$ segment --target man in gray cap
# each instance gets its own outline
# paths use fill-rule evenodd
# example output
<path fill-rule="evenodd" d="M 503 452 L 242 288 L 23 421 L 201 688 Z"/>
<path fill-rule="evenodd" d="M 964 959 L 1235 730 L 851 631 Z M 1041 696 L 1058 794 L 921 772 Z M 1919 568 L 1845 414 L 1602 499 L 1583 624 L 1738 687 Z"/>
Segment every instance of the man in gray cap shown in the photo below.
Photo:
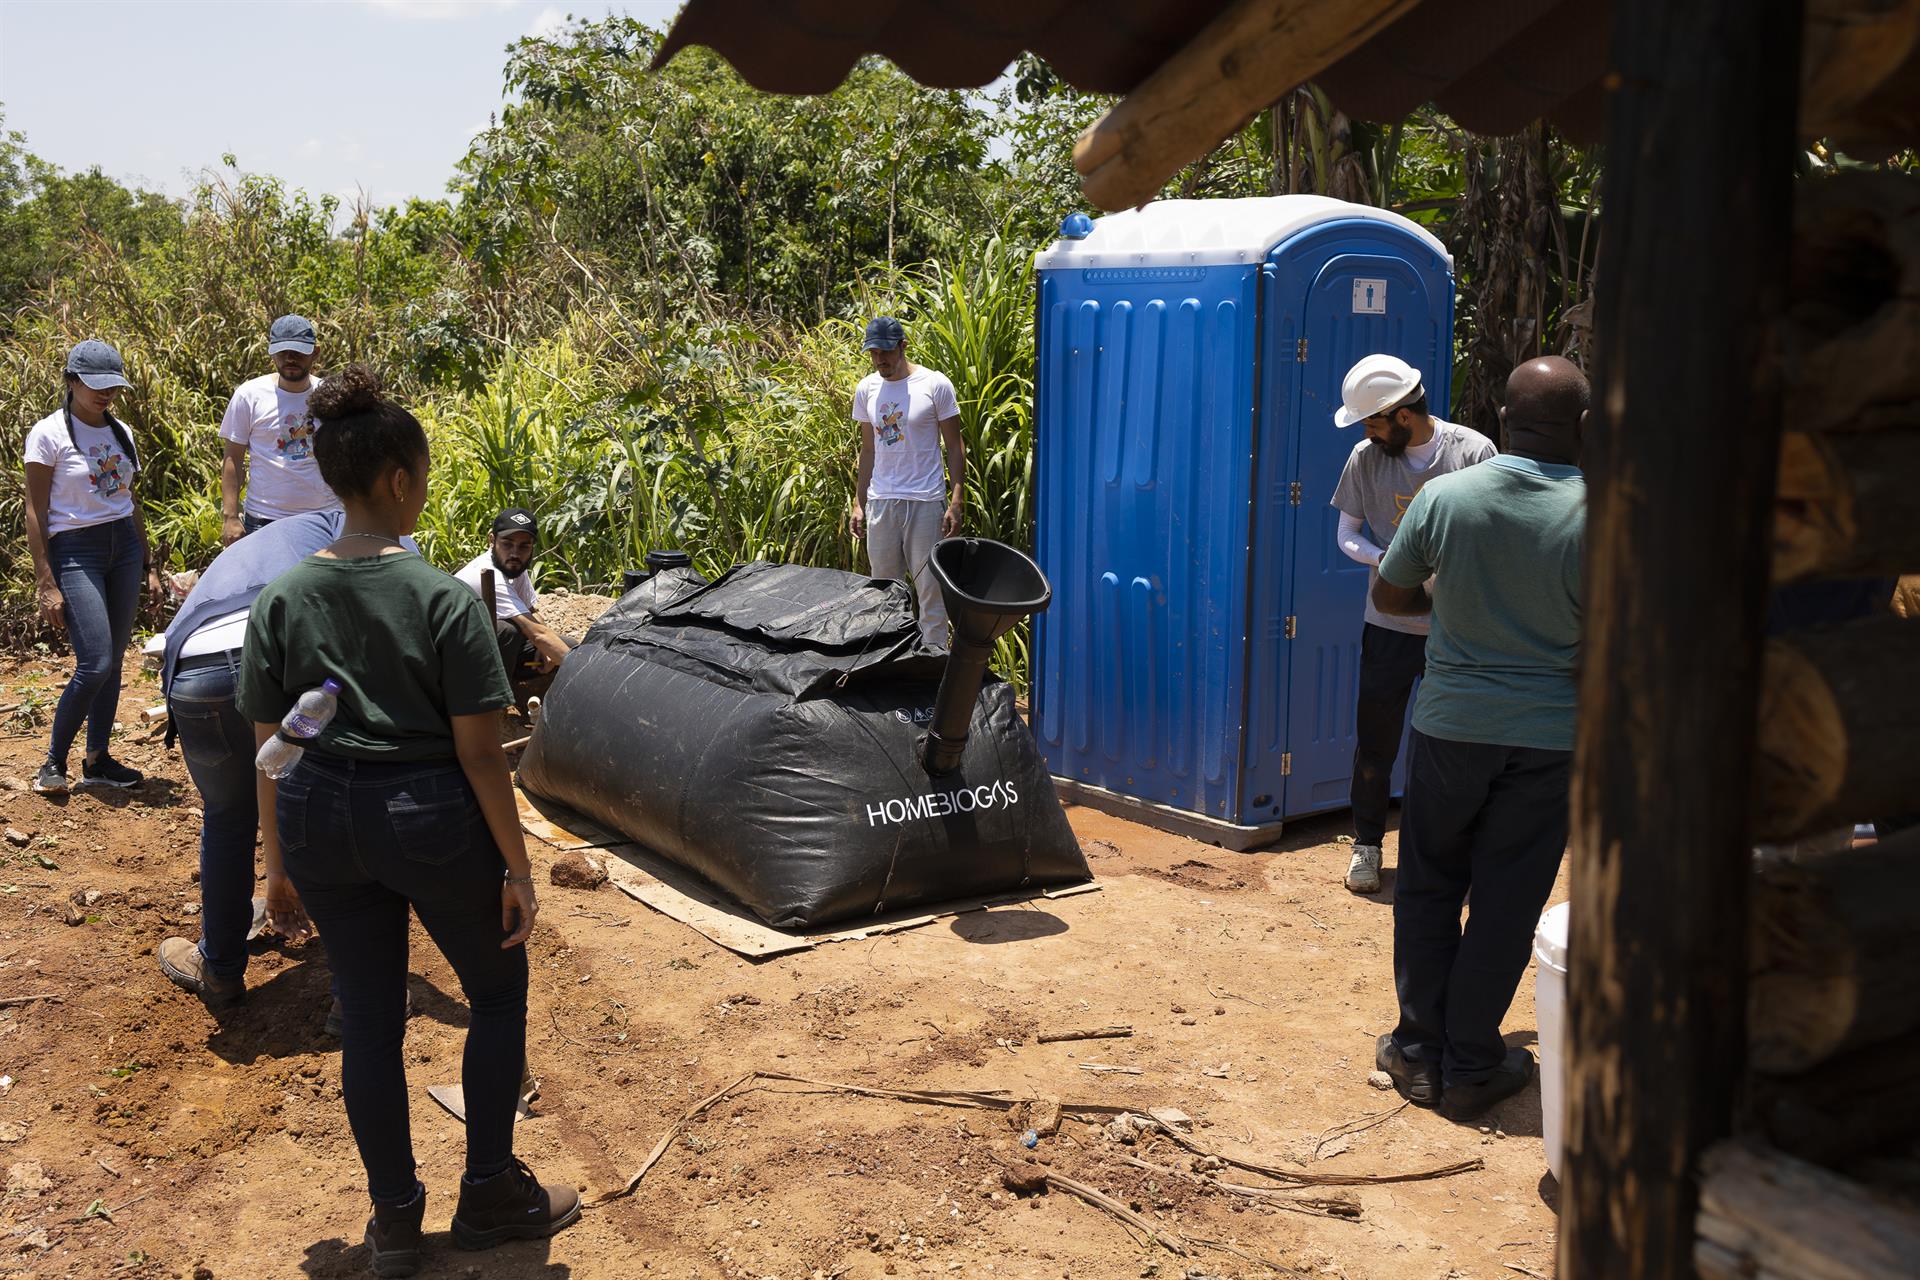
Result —
<path fill-rule="evenodd" d="M 315 360 L 316 337 L 313 325 L 304 317 L 289 314 L 273 321 L 268 334 L 268 353 L 276 372 L 247 381 L 234 391 L 219 430 L 224 448 L 221 476 L 223 546 L 275 520 L 307 512 L 340 510 L 340 503 L 321 477 L 313 455 L 312 436 L 318 426 L 307 408 L 309 394 L 321 382 L 310 373 Z M 244 513 L 240 502 L 243 485 L 246 491 Z"/>
<path fill-rule="evenodd" d="M 873 576 L 911 582 L 919 598 L 922 644 L 942 651 L 949 647 L 947 614 L 937 581 L 927 566 L 935 543 L 960 530 L 965 488 L 965 453 L 954 386 L 946 375 L 909 362 L 903 326 L 896 318 L 881 316 L 868 323 L 863 344 L 874 370 L 856 386 L 851 415 L 860 424 L 861 442 L 850 526 L 855 539 L 865 538 Z"/>

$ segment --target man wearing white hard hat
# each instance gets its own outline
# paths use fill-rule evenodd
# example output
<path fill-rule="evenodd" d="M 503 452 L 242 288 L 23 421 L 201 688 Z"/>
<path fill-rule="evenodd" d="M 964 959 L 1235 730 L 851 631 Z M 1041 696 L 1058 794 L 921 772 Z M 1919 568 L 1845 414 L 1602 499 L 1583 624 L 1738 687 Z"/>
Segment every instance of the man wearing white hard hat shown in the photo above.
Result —
<path fill-rule="evenodd" d="M 1341 513 L 1336 536 L 1340 552 L 1370 568 L 1369 587 L 1407 509 L 1426 482 L 1492 458 L 1497 451 L 1491 441 L 1471 429 L 1431 417 L 1420 372 L 1392 355 L 1374 354 L 1357 361 L 1342 382 L 1342 406 L 1333 416 L 1337 428 L 1361 427 L 1364 434 L 1348 458 L 1331 501 Z M 1429 620 L 1424 616 L 1392 616 L 1377 610 L 1369 598 L 1365 606 L 1356 718 L 1356 744 L 1350 787 L 1355 843 L 1345 883 L 1352 892 L 1368 894 L 1380 891 L 1382 851 L 1392 779 L 1411 689 L 1424 670 Z"/>

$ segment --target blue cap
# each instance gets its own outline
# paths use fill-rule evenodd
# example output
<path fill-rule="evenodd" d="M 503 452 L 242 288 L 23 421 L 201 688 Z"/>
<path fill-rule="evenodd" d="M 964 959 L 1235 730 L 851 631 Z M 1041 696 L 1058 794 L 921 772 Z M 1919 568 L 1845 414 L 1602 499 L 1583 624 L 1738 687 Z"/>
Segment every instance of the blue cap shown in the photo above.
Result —
<path fill-rule="evenodd" d="M 87 339 L 72 347 L 65 364 L 64 373 L 78 376 L 87 387 L 96 391 L 131 387 L 125 376 L 124 362 L 118 352 L 105 342 L 95 339 Z"/>
<path fill-rule="evenodd" d="M 900 321 L 887 315 L 873 318 L 866 327 L 863 347 L 863 351 L 882 350 L 892 351 L 898 349 L 905 341 L 904 329 Z"/>
<path fill-rule="evenodd" d="M 273 321 L 269 331 L 269 356 L 288 350 L 308 355 L 314 352 L 317 340 L 315 330 L 311 322 L 299 315 L 285 315 Z"/>
<path fill-rule="evenodd" d="M 1059 238 L 1076 240 L 1088 238 L 1093 229 L 1093 221 L 1085 212 L 1073 212 L 1065 216 L 1059 230 Z"/>

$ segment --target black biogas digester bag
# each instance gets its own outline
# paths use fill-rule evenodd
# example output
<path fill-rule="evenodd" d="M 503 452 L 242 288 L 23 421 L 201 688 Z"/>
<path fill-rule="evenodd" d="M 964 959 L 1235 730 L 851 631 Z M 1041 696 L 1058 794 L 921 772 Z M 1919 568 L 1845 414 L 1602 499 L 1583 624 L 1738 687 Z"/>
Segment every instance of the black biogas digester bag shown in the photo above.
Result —
<path fill-rule="evenodd" d="M 832 570 L 755 563 L 737 566 L 709 584 L 684 569 L 659 574 L 631 592 L 592 627 L 558 674 L 520 769 L 527 791 L 573 809 L 696 872 L 774 927 L 807 927 L 965 897 L 1083 881 L 1090 873 L 1009 686 L 989 676 L 974 699 L 970 730 L 957 769 L 930 777 L 919 753 L 946 659 L 918 648 L 911 596 L 903 584 Z"/>

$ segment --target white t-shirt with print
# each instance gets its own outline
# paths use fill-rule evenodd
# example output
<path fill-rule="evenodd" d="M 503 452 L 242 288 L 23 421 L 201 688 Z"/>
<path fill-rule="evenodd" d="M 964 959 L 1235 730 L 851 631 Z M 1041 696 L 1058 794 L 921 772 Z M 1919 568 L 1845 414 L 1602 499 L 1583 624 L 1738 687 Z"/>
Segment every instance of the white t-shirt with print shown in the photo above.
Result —
<path fill-rule="evenodd" d="M 47 537 L 75 528 L 91 527 L 133 515 L 131 486 L 136 467 L 109 426 L 92 427 L 75 417 L 70 439 L 64 412 L 56 410 L 29 430 L 24 451 L 24 461 L 50 467 L 53 472 L 49 503 Z"/>
<path fill-rule="evenodd" d="M 516 578 L 508 579 L 494 566 L 491 551 L 482 551 L 454 576 L 484 599 L 481 574 L 488 569 L 494 569 L 496 589 L 496 618 L 502 620 L 533 613 L 537 607 L 537 595 L 533 584 L 534 570 L 532 564 Z"/>
<path fill-rule="evenodd" d="M 325 484 L 313 455 L 312 438 L 317 426 L 307 408 L 310 392 L 322 382 L 314 377 L 308 391 L 295 393 L 282 390 L 274 373 L 244 382 L 233 394 L 218 432 L 222 440 L 245 445 L 249 451 L 245 510 L 255 518 L 278 519 L 310 512 L 339 509 L 339 500 Z"/>
<path fill-rule="evenodd" d="M 874 428 L 874 463 L 866 500 L 897 499 L 945 501 L 946 483 L 938 422 L 958 416 L 956 392 L 948 377 L 936 371 L 916 367 L 904 378 L 887 382 L 877 371 L 866 376 L 857 386 L 853 403 L 854 420 Z"/>

